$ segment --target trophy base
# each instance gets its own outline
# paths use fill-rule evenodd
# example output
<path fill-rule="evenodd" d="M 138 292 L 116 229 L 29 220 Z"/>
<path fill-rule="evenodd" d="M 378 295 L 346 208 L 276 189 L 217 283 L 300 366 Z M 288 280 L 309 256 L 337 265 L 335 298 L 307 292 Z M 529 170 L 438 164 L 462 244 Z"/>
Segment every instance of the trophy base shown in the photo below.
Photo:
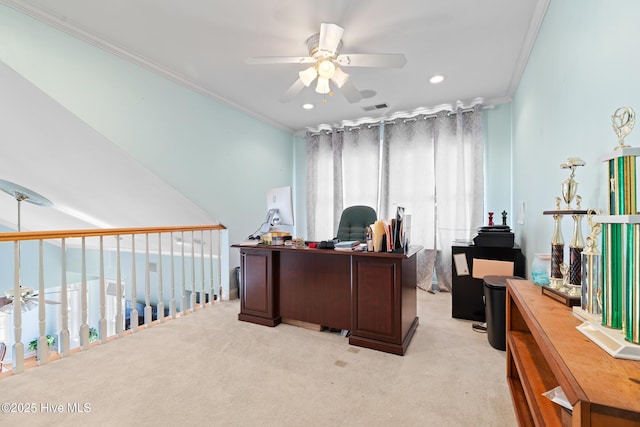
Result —
<path fill-rule="evenodd" d="M 588 321 L 576 327 L 581 332 L 610 355 L 616 358 L 640 361 L 640 346 L 629 342 L 625 340 L 622 329 L 615 329 L 607 328 L 598 322 Z"/>
<path fill-rule="evenodd" d="M 580 306 L 581 304 L 581 296 L 572 296 L 561 290 L 555 289 L 550 286 L 541 286 L 542 294 L 551 298 L 569 307 Z"/>

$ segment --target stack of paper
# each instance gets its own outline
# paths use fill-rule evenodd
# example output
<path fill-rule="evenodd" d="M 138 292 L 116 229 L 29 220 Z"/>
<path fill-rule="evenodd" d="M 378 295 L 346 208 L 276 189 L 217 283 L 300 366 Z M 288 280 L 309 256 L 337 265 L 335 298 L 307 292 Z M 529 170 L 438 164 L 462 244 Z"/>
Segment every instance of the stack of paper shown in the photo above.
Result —
<path fill-rule="evenodd" d="M 344 251 L 353 251 L 357 249 L 359 247 L 360 243 L 359 241 L 342 241 L 334 244 L 334 248 L 335 250 Z"/>

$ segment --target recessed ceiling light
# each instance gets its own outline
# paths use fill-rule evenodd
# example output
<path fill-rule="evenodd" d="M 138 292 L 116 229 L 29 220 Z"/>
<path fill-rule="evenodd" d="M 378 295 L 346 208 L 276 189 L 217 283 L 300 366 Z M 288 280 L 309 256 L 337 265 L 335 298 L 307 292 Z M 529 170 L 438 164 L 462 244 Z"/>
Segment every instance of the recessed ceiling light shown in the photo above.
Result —
<path fill-rule="evenodd" d="M 429 79 L 430 83 L 435 84 L 441 83 L 445 78 L 443 75 L 434 75 Z"/>
<path fill-rule="evenodd" d="M 308 110 L 310 110 L 314 108 L 314 105 L 309 103 L 305 104 L 303 104 L 302 108 Z"/>

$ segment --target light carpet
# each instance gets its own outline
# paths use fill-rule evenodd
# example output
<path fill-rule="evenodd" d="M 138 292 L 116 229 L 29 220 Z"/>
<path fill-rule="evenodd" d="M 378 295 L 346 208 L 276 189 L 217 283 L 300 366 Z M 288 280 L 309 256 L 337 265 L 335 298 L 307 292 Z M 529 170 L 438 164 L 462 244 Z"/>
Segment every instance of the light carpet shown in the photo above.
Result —
<path fill-rule="evenodd" d="M 505 353 L 489 346 L 486 334 L 473 332 L 471 322 L 451 318 L 451 295 L 447 293 L 432 294 L 418 290 L 418 313 L 420 324 L 404 357 L 348 345 L 348 339 L 331 332 L 319 332 L 284 324 L 271 328 L 238 321 L 239 301 L 225 302 L 50 363 L 0 380 L 0 425 L 25 426 L 54 425 L 81 426 L 90 425 L 279 426 L 516 426 L 516 421 L 506 381 Z M 24 410 L 28 406 L 32 413 L 6 413 L 7 409 Z"/>

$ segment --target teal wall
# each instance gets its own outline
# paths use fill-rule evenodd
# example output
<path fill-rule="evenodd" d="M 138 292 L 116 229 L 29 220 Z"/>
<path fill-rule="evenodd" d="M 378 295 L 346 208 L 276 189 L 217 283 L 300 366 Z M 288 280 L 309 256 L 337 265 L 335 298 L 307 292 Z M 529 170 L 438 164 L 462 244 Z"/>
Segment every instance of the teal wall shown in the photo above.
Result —
<path fill-rule="evenodd" d="M 266 213 L 266 192 L 269 188 L 293 184 L 294 162 L 293 135 L 208 97 L 166 79 L 0 4 L 0 59 L 165 181 L 192 200 L 228 228 L 230 243 L 242 240 L 260 226 Z M 231 250 L 231 269 L 239 263 L 238 251 Z"/>
<path fill-rule="evenodd" d="M 514 228 L 516 222 L 517 212 L 513 209 L 512 196 L 512 178 L 513 174 L 511 138 L 511 104 L 502 104 L 483 111 L 485 140 L 485 209 L 484 224 L 488 221 L 487 212 L 493 212 L 496 225 L 502 223 L 501 212 L 507 211 L 507 224 Z"/>
<path fill-rule="evenodd" d="M 21 282 L 24 287 L 29 287 L 37 290 L 39 287 L 39 245 L 38 241 L 25 241 L 20 243 L 21 259 Z M 61 270 L 61 252 L 59 247 L 47 242 L 43 242 L 43 267 L 45 287 L 60 286 L 62 281 Z M 4 296 L 6 291 L 14 288 L 14 258 L 15 251 L 13 242 L 0 242 L 0 296 Z M 0 225 L 0 232 L 14 232 L 16 231 Z"/>
<path fill-rule="evenodd" d="M 576 179 L 579 183 L 578 192 L 583 198 L 582 208 L 606 208 L 606 166 L 600 159 L 615 148 L 617 140 L 611 125 L 611 115 L 619 106 L 632 106 L 640 114 L 640 56 L 638 52 L 640 44 L 640 2 L 633 0 L 552 0 L 550 4 L 524 74 L 512 104 L 514 172 L 513 185 L 515 206 L 525 203 L 525 223 L 517 228 L 517 239 L 525 249 L 530 267 L 534 252 L 549 252 L 553 223 L 550 217 L 542 215 L 543 210 L 555 209 L 555 197 L 560 196 L 561 184 L 570 174 L 558 166 L 569 157 L 576 156 L 586 161 L 587 165 L 576 170 Z M 567 247 L 572 233 L 572 220 L 568 218 L 562 224 Z M 640 132 L 637 128 L 626 141 L 633 146 L 640 146 Z"/>

